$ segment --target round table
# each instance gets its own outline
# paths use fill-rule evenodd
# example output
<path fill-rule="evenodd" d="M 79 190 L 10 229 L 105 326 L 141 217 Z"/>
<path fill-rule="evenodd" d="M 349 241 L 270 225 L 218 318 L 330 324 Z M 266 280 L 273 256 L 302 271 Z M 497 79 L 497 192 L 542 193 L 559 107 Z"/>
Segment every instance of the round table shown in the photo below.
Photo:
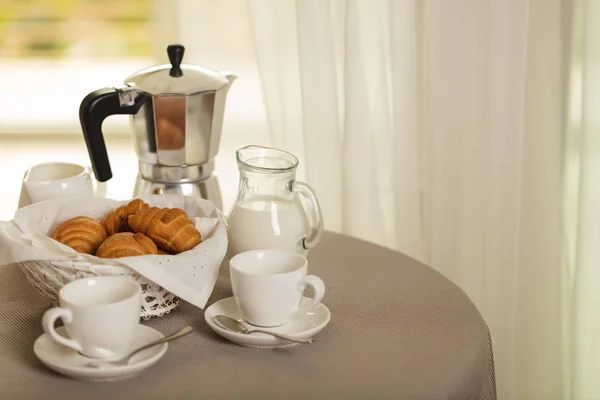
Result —
<path fill-rule="evenodd" d="M 52 305 L 32 288 L 16 265 L 0 266 L 0 391 L 5 399 L 45 399 L 49 396 L 63 400 L 78 399 L 212 399 L 428 399 L 496 399 L 492 346 L 488 327 L 471 301 L 459 288 L 434 270 L 400 253 L 343 235 L 327 233 L 309 256 L 309 272 L 323 278 L 327 288 L 323 303 L 331 310 L 331 322 L 310 344 L 274 349 L 247 348 L 230 343 L 209 329 L 203 318 L 203 311 L 186 303 L 169 315 L 141 323 L 169 333 L 187 324 L 195 326 L 194 333 L 170 344 L 164 359 L 137 377 L 112 383 L 91 383 L 68 379 L 49 370 L 34 356 L 32 348 L 35 339 L 43 333 L 40 322 L 43 312 Z M 231 295 L 227 268 L 223 267 L 209 304 Z"/>

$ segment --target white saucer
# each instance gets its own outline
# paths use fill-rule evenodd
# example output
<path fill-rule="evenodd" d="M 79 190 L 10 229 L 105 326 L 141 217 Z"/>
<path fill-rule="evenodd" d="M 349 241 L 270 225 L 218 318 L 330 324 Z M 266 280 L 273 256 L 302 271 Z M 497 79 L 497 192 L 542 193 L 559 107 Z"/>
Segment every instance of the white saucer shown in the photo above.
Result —
<path fill-rule="evenodd" d="M 61 345 L 54 341 L 48 334 L 44 333 L 34 342 L 34 354 L 49 368 L 59 373 L 72 378 L 89 381 L 114 381 L 129 378 L 137 374 L 156 363 L 165 353 L 168 347 L 168 343 L 151 347 L 133 356 L 128 365 L 97 368 L 90 368 L 85 365 L 93 360 L 82 355 L 76 351 Z M 152 328 L 140 324 L 136 333 L 135 349 L 160 338 L 165 338 L 163 334 Z M 65 328 L 61 326 L 55 330 L 62 335 L 68 337 Z"/>
<path fill-rule="evenodd" d="M 214 303 L 206 309 L 204 314 L 206 322 L 217 334 L 237 344 L 250 347 L 271 348 L 282 347 L 297 344 L 289 341 L 277 338 L 267 334 L 259 333 L 244 334 L 235 332 L 225 329 L 216 323 L 213 318 L 217 315 L 225 315 L 237 319 L 242 318 L 241 312 L 232 296 Z M 295 338 L 312 338 L 324 328 L 330 320 L 330 311 L 325 305 L 319 304 L 308 313 L 297 317 L 285 325 L 271 328 L 260 328 L 244 323 L 249 330 L 258 329 L 285 334 Z M 307 304 L 313 300 L 304 296 L 301 304 Z"/>

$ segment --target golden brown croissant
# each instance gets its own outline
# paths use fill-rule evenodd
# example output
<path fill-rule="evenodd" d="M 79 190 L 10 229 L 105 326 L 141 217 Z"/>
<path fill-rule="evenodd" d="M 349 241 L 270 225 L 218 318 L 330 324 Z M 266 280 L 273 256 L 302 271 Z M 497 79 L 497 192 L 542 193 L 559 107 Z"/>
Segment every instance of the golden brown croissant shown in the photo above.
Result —
<path fill-rule="evenodd" d="M 165 208 L 161 209 L 154 207 L 138 211 L 136 214 L 129 216 L 128 220 L 129 228 L 134 232 L 143 233 L 155 242 L 158 247 L 172 254 L 177 254 L 191 249 L 201 243 L 201 235 L 187 215 L 183 210 L 176 208 Z"/>
<path fill-rule="evenodd" d="M 121 232 L 110 236 L 100 245 L 96 254 L 98 257 L 105 258 L 115 258 L 153 254 L 158 254 L 157 248 L 154 242 L 149 238 L 143 234 L 139 233 L 125 232 Z"/>
<path fill-rule="evenodd" d="M 79 216 L 68 220 L 59 225 L 52 235 L 51 238 L 72 248 L 79 253 L 84 253 L 94 255 L 99 247 L 108 235 L 103 225 L 97 221 L 91 218 L 83 216 Z"/>
<path fill-rule="evenodd" d="M 134 232 L 146 234 L 148 227 L 150 223 L 154 217 L 161 209 L 156 207 L 150 207 L 140 211 L 128 217 L 128 225 L 130 230 Z"/>
<path fill-rule="evenodd" d="M 125 232 L 129 231 L 127 220 L 127 216 L 134 214 L 139 210 L 149 208 L 148 204 L 139 199 L 135 199 L 127 204 L 122 205 L 113 211 L 107 214 L 105 220 L 103 221 L 107 232 L 110 235 L 121 232 Z"/>

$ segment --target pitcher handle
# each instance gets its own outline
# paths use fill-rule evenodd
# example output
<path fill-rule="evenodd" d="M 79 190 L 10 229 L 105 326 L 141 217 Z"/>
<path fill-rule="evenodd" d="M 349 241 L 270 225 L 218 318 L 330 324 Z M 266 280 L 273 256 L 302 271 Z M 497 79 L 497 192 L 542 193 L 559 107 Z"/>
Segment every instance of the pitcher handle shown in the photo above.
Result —
<path fill-rule="evenodd" d="M 290 185 L 291 190 L 297 192 L 305 198 L 309 213 L 309 220 L 311 227 L 311 232 L 300 242 L 304 250 L 308 250 L 317 245 L 321 238 L 324 228 L 322 213 L 320 204 L 317 195 L 311 186 L 303 182 L 297 181 L 292 181 Z"/>

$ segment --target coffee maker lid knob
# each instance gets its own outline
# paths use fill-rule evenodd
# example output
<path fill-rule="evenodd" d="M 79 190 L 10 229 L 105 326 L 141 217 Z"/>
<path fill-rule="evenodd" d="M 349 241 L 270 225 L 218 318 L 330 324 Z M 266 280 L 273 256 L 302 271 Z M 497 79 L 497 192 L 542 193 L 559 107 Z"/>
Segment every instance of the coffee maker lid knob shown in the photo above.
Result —
<path fill-rule="evenodd" d="M 221 72 L 200 66 L 187 64 L 182 63 L 185 50 L 184 46 L 179 44 L 175 44 L 167 46 L 167 53 L 170 63 L 148 67 L 133 74 L 125 79 L 125 83 L 134 85 L 137 89 L 152 95 L 161 95 L 184 96 L 209 92 L 215 92 L 228 86 L 230 82 L 228 78 Z"/>
<path fill-rule="evenodd" d="M 182 61 L 185 50 L 184 46 L 180 45 L 168 45 L 167 50 L 168 56 L 171 63 L 171 68 L 169 74 L 172 77 L 182 77 L 183 73 L 180 66 Z"/>

